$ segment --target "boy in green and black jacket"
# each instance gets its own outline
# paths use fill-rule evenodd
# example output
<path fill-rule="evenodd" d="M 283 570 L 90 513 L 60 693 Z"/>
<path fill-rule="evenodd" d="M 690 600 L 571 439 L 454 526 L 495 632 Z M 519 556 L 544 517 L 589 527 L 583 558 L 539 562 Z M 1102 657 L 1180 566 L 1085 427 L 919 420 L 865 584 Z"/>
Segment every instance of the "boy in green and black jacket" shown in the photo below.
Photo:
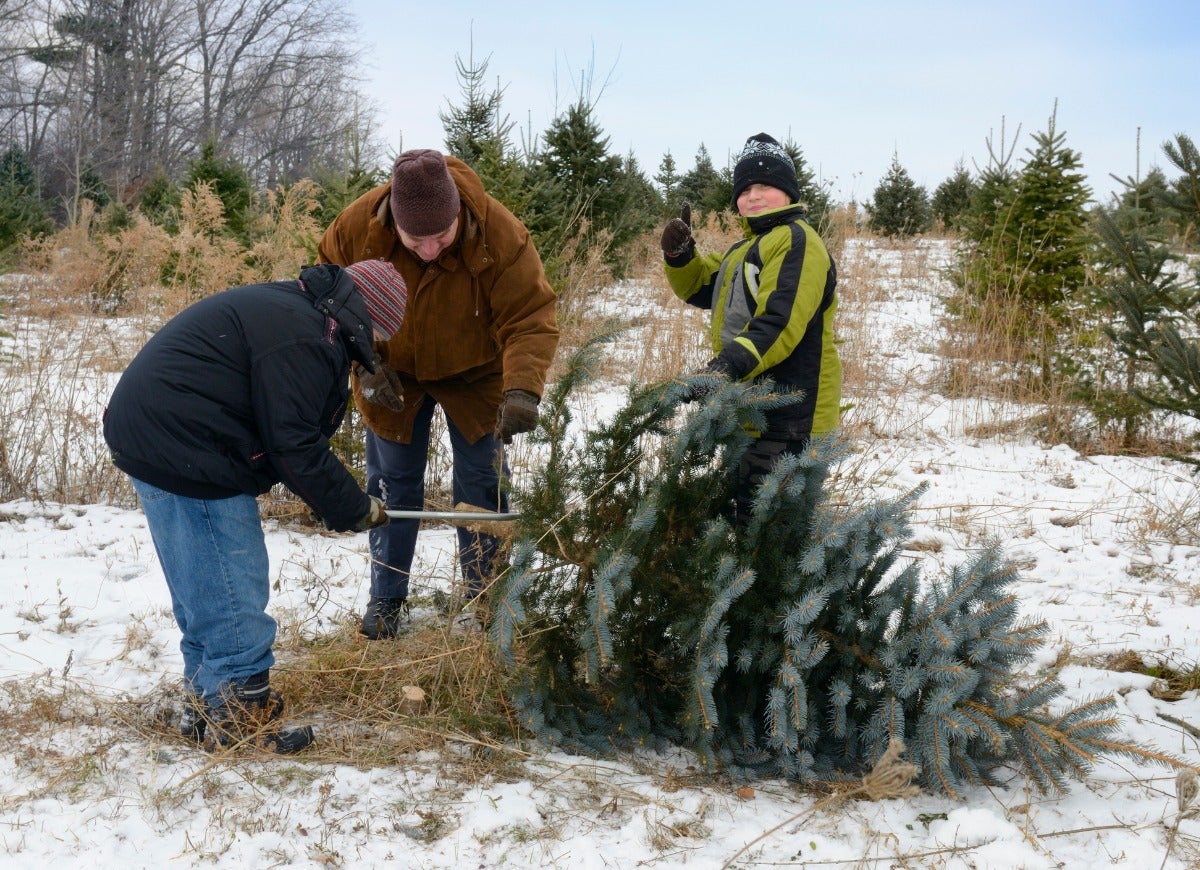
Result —
<path fill-rule="evenodd" d="M 768 413 L 768 426 L 744 455 L 739 466 L 737 501 L 739 523 L 747 521 L 755 489 L 781 455 L 803 451 L 812 435 L 826 435 L 838 427 L 842 373 L 832 327 L 837 304 L 835 266 L 823 242 L 805 219 L 794 162 L 776 140 L 763 132 L 747 139 L 733 173 L 733 202 L 745 235 L 724 254 L 697 255 L 688 206 L 665 226 L 661 239 L 667 278 L 675 294 L 687 303 L 713 311 L 710 332 L 714 357 L 703 370 L 745 382 L 769 377 L 779 389 L 803 392 L 802 401 Z"/>

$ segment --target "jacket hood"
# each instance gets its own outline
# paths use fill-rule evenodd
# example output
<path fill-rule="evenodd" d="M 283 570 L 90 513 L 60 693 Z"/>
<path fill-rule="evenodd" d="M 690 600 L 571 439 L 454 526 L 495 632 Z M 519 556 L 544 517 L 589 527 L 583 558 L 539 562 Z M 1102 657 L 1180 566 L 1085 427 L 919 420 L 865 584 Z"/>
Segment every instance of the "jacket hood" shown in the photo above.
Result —
<path fill-rule="evenodd" d="M 338 322 L 340 335 L 352 360 L 357 361 L 374 374 L 373 333 L 365 302 L 356 287 L 350 274 L 340 267 L 332 264 L 321 264 L 304 268 L 300 275 L 300 287 L 312 299 L 315 308 Z"/>

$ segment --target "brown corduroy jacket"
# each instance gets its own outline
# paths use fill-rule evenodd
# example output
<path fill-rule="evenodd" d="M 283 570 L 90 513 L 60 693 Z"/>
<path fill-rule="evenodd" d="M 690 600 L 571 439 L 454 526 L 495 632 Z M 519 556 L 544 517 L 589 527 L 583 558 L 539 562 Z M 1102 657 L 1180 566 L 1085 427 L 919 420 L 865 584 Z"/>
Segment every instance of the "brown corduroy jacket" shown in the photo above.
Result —
<path fill-rule="evenodd" d="M 390 440 L 410 443 L 414 416 L 427 395 L 433 398 L 472 443 L 493 430 L 504 391 L 520 388 L 541 397 L 558 341 L 555 295 L 547 280 L 539 256 L 524 225 L 500 203 L 485 192 L 478 176 L 463 162 L 447 156 L 447 165 L 461 195 L 458 238 L 436 261 L 425 264 L 399 242 L 390 213 L 390 182 L 365 193 L 344 209 L 330 225 L 319 244 L 320 261 L 344 266 L 367 259 L 387 259 L 396 267 L 408 285 L 407 313 L 401 330 L 385 344 L 376 345 L 384 361 L 398 372 L 404 385 L 404 410 L 401 414 L 363 400 L 356 378 L 353 385 L 356 404 L 373 433 Z"/>

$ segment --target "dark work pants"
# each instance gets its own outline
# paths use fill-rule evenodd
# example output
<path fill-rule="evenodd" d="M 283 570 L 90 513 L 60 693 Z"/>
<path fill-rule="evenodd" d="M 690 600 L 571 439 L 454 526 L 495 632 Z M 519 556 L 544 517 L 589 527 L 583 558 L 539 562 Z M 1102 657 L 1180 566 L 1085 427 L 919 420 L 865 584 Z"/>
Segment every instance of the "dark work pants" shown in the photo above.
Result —
<path fill-rule="evenodd" d="M 411 444 L 403 444 L 382 438 L 369 431 L 366 436 L 367 493 L 378 496 L 391 510 L 424 510 L 425 479 L 433 413 L 437 403 L 427 394 L 415 419 Z M 447 416 L 447 426 L 452 448 L 452 493 L 455 504 L 466 503 L 476 507 L 504 512 L 508 510 L 507 494 L 500 493 L 500 476 L 497 460 L 501 444 L 490 433 L 472 445 Z M 388 525 L 370 531 L 372 596 L 404 599 L 408 598 L 410 574 L 418 535 L 420 520 L 392 520 Z M 457 531 L 459 559 L 468 595 L 474 598 L 493 577 L 499 542 L 492 536 L 470 532 L 460 527 Z M 508 467 L 503 463 L 503 475 L 508 478 Z"/>
<path fill-rule="evenodd" d="M 768 476 L 782 455 L 799 454 L 805 450 L 809 442 L 808 438 L 792 440 L 777 440 L 765 438 L 760 438 L 753 442 L 742 456 L 739 462 L 736 495 L 736 520 L 738 527 L 744 527 L 750 520 L 756 492 L 764 477 Z"/>

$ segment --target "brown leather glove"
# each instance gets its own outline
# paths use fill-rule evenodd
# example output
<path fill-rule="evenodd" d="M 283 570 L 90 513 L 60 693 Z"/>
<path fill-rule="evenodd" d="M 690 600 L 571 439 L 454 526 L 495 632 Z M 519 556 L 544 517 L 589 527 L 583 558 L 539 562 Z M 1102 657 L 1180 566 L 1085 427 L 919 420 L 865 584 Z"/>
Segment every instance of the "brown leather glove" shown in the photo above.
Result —
<path fill-rule="evenodd" d="M 379 354 L 374 354 L 375 374 L 368 372 L 365 367 L 357 366 L 357 373 L 361 394 L 365 401 L 382 406 L 398 413 L 404 411 L 403 386 L 395 370 L 383 362 Z"/>
<path fill-rule="evenodd" d="M 528 391 L 517 389 L 512 389 L 505 392 L 498 414 L 495 432 L 495 436 L 505 444 L 511 444 L 513 435 L 531 431 L 535 428 L 538 421 L 538 411 L 539 397 Z"/>
<path fill-rule="evenodd" d="M 376 527 L 387 525 L 391 521 L 386 512 L 386 507 L 382 500 L 375 496 L 369 496 L 371 503 L 370 508 L 354 527 L 354 531 L 363 532 Z"/>
<path fill-rule="evenodd" d="M 668 260 L 675 260 L 694 250 L 695 242 L 691 228 L 691 210 L 690 203 L 684 201 L 680 213 L 680 217 L 671 219 L 663 229 L 660 241 L 664 256 Z"/>

